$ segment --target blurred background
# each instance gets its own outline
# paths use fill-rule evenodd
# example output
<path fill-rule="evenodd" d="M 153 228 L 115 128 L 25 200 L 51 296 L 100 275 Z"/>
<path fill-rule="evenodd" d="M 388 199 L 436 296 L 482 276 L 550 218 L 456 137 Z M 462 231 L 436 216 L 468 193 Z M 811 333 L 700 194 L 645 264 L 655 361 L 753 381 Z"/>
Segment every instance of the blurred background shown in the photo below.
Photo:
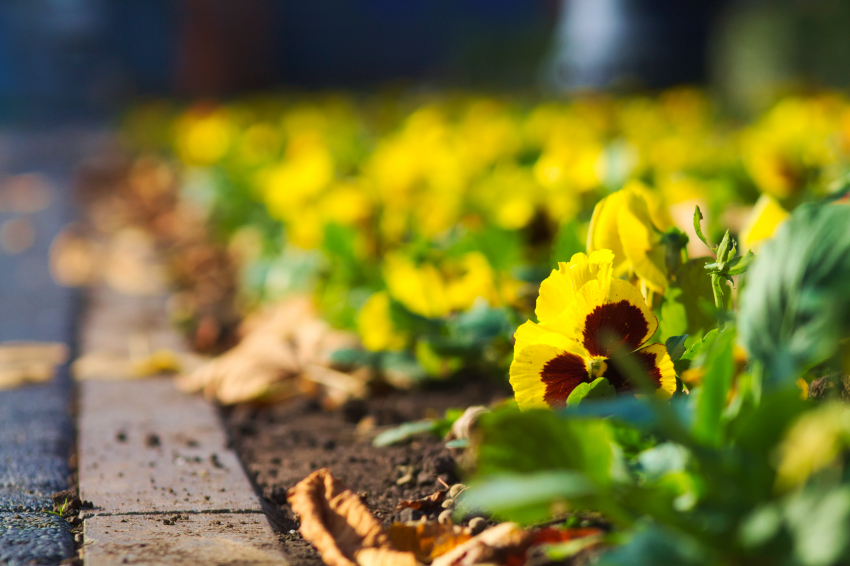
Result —
<path fill-rule="evenodd" d="M 101 281 L 130 294 L 154 294 L 168 277 L 179 292 L 168 308 L 198 351 L 216 353 L 234 344 L 244 315 L 293 291 L 314 293 L 320 315 L 336 327 L 356 331 L 369 351 L 400 353 L 383 361 L 443 376 L 496 343 L 490 360 L 507 367 L 511 326 L 531 313 L 538 286 L 553 264 L 589 248 L 594 207 L 625 188 L 653 212 L 651 223 L 667 233 L 665 245 L 680 241 L 675 229 L 690 233 L 689 254 L 706 254 L 690 228 L 695 204 L 701 206 L 710 238 L 730 228 L 748 248 L 767 238 L 798 204 L 823 196 L 850 173 L 850 104 L 840 91 L 850 83 L 849 0 L 309 0 L 3 0 L 0 4 L 0 273 L 0 326 L 2 338 L 71 341 L 76 300 L 66 289 Z M 659 302 L 677 266 L 660 265 L 659 272 L 642 277 Z M 457 313 L 470 313 L 483 335 L 473 344 Z M 159 252 L 167 256 L 155 270 L 147 261 Z"/>
<path fill-rule="evenodd" d="M 415 84 L 436 87 L 535 89 L 558 92 L 592 88 L 639 89 L 683 84 L 709 86 L 737 108 L 749 109 L 766 103 L 779 90 L 807 86 L 846 86 L 850 72 L 845 62 L 850 40 L 844 28 L 850 17 L 850 3 L 843 0 L 694 0 L 690 2 L 663 0 L 315 0 L 308 2 L 250 0 L 6 0 L 0 4 L 0 116 L 7 120 L 108 113 L 140 96 L 175 95 L 186 97 L 229 97 L 241 92 L 279 88 L 367 89 Z"/>

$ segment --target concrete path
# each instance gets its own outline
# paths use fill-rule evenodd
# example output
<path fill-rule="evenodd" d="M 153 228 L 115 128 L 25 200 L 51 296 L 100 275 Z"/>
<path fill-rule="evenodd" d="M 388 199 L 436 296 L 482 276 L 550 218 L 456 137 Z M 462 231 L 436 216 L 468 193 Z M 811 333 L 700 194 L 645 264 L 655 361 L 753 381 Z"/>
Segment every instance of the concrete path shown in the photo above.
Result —
<path fill-rule="evenodd" d="M 216 409 L 204 399 L 177 391 L 169 377 L 131 380 L 91 380 L 79 382 L 78 434 L 80 498 L 94 503 L 94 510 L 85 510 L 83 555 L 86 566 L 104 566 L 116 564 L 169 565 L 286 564 L 282 548 L 234 451 L 230 448 Z M 81 354 L 102 351 L 128 354 L 130 341 L 149 343 L 152 350 L 164 347 L 185 348 L 167 320 L 164 296 L 127 296 L 103 287 L 92 290 L 81 333 Z"/>
<path fill-rule="evenodd" d="M 77 303 L 74 291 L 58 286 L 50 277 L 48 251 L 54 237 L 74 216 L 71 195 L 72 168 L 96 145 L 99 135 L 91 130 L 66 129 L 43 132 L 0 132 L 0 341 L 26 340 L 63 342 L 72 350 L 74 345 L 74 325 Z M 63 519 L 48 513 L 53 507 L 50 494 L 68 488 L 68 461 L 73 441 L 73 429 L 70 414 L 72 395 L 67 368 L 61 368 L 58 376 L 49 383 L 0 392 L 0 565 L 54 565 L 74 555 L 74 541 L 68 525 Z"/>

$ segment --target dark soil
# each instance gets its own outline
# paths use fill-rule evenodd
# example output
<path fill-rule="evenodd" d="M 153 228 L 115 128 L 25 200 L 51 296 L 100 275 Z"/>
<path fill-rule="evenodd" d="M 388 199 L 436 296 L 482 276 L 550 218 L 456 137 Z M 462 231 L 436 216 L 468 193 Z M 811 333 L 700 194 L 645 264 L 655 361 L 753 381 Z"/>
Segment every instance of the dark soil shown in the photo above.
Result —
<path fill-rule="evenodd" d="M 350 401 L 334 412 L 323 412 L 316 401 L 300 400 L 284 405 L 261 407 L 238 407 L 225 412 L 224 419 L 232 439 L 249 475 L 262 495 L 272 521 L 280 532 L 285 550 L 293 565 L 318 565 L 323 564 L 314 548 L 302 539 L 297 531 L 298 525 L 286 501 L 286 491 L 318 468 L 328 468 L 361 498 L 374 515 L 386 523 L 419 519 L 423 512 L 407 509 L 395 511 L 399 501 L 425 497 L 460 481 L 461 471 L 456 460 L 458 454 L 446 448 L 442 440 L 429 435 L 421 435 L 397 445 L 375 448 L 370 441 L 377 433 L 392 426 L 429 417 L 442 417 L 446 409 L 486 404 L 510 396 L 509 384 L 482 380 L 470 380 L 414 392 L 397 392 L 363 401 Z M 424 513 L 432 520 L 443 510 L 439 505 Z M 374 422 L 374 427 L 364 431 L 370 421 Z M 410 479 L 398 485 L 405 475 Z"/>

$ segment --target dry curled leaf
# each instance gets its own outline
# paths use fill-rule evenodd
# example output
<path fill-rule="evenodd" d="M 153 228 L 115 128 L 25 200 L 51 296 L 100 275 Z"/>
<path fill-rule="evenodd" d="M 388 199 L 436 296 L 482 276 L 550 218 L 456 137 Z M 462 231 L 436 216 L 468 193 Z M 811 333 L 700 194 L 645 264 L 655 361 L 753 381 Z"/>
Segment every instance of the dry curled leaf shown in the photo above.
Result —
<path fill-rule="evenodd" d="M 294 512 L 299 515 L 301 523 L 299 530 L 303 538 L 315 546 L 325 563 L 331 566 L 414 566 L 418 563 L 411 552 L 400 552 L 392 548 L 388 537 L 377 520 L 363 504 L 358 496 L 346 488 L 342 482 L 333 477 L 328 469 L 320 469 L 309 476 L 288 491 L 287 499 Z"/>
<path fill-rule="evenodd" d="M 397 504 L 396 509 L 399 510 L 406 508 L 417 510 L 428 510 L 440 506 L 445 499 L 447 491 L 445 490 L 439 490 L 429 496 L 423 498 L 412 500 L 402 500 Z"/>
<path fill-rule="evenodd" d="M 488 529 L 446 553 L 434 559 L 431 566 L 467 566 L 475 564 L 492 563 L 503 564 L 511 557 L 522 557 L 529 546 L 531 541 L 531 534 L 514 523 L 503 523 Z"/>
<path fill-rule="evenodd" d="M 449 551 L 470 539 L 470 529 L 450 524 L 442 524 L 436 521 L 426 522 L 393 523 L 388 531 L 391 542 L 396 549 L 412 552 L 419 560 L 428 561 Z"/>
<path fill-rule="evenodd" d="M 309 297 L 294 297 L 277 305 L 270 310 L 245 323 L 246 333 L 240 344 L 224 354 L 212 360 L 194 372 L 179 379 L 178 386 L 185 391 L 203 391 L 206 396 L 226 405 L 253 400 L 280 400 L 299 395 L 310 386 L 318 385 L 342 401 L 353 396 L 364 396 L 366 391 L 364 378 L 356 374 L 344 374 L 330 368 L 330 355 L 334 350 L 355 344 L 355 339 L 349 334 L 334 330 L 319 318 Z"/>
<path fill-rule="evenodd" d="M 532 536 L 532 545 L 547 544 L 555 544 L 590 537 L 599 537 L 604 535 L 604 530 L 597 528 L 565 528 L 547 527 L 534 532 Z"/>

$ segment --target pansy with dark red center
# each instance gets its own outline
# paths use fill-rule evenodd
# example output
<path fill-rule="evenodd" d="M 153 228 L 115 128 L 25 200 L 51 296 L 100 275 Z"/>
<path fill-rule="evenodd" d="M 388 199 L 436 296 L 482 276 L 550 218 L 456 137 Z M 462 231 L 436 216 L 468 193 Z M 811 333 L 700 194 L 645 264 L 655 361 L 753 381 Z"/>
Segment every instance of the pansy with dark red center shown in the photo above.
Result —
<path fill-rule="evenodd" d="M 625 281 L 611 278 L 609 270 L 601 270 L 599 276 L 586 282 L 571 294 L 558 315 L 538 325 L 530 321 L 522 325 L 516 333 L 515 357 L 510 370 L 510 378 L 518 405 L 523 409 L 538 407 L 560 408 L 564 406 L 569 395 L 579 384 L 590 382 L 599 377 L 604 377 L 619 391 L 631 391 L 639 386 L 634 380 L 638 373 L 666 393 L 672 394 L 676 387 L 675 370 L 665 347 L 660 344 L 644 345 L 657 329 L 659 323 L 637 288 Z"/>

